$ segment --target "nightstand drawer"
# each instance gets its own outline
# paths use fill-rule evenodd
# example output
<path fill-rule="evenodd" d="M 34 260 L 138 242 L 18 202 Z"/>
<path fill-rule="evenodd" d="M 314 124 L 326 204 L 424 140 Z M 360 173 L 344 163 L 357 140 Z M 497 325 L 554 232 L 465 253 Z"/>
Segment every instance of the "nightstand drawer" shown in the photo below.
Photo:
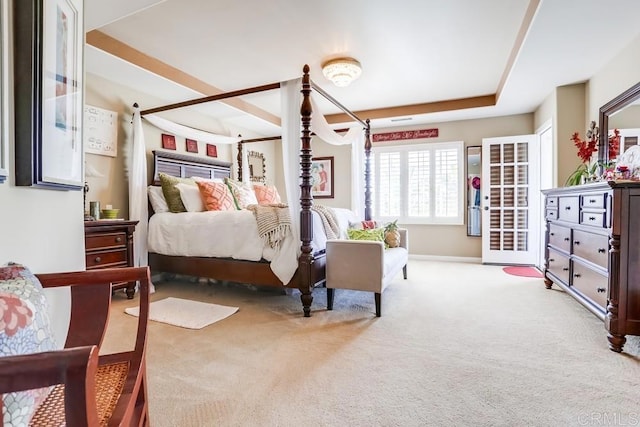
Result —
<path fill-rule="evenodd" d="M 97 251 L 86 255 L 86 268 L 90 269 L 123 266 L 127 266 L 127 249 L 119 249 L 117 250 Z"/>
<path fill-rule="evenodd" d="M 127 239 L 125 232 L 115 232 L 111 233 L 91 235 L 85 235 L 85 246 L 86 250 L 99 249 L 104 249 L 116 247 L 122 247 L 126 245 Z"/>

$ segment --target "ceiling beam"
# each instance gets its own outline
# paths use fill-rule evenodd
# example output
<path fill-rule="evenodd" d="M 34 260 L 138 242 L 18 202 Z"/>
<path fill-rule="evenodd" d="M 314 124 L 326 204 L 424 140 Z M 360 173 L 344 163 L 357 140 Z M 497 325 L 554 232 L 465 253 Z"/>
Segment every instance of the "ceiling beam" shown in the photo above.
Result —
<path fill-rule="evenodd" d="M 491 106 L 496 106 L 496 94 L 481 96 L 417 104 L 376 109 L 357 111 L 353 112 L 358 116 L 367 118 L 372 120 L 404 116 L 409 116 L 439 112 Z M 352 120 L 348 115 L 341 113 L 324 116 L 329 124 L 351 122 Z"/>
<path fill-rule="evenodd" d="M 86 43 L 90 45 L 155 74 L 207 96 L 217 95 L 226 92 L 161 61 L 142 52 L 133 48 L 126 44 L 97 30 L 92 30 L 86 34 Z M 281 121 L 279 117 L 261 109 L 238 98 L 232 98 L 219 101 L 237 109 L 252 115 L 273 124 L 277 126 L 281 126 Z"/>

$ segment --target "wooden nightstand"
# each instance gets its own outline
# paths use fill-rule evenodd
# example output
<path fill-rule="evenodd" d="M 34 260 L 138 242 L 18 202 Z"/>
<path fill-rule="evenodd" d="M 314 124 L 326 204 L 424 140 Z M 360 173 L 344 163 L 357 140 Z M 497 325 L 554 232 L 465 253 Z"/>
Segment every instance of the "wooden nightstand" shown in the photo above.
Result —
<path fill-rule="evenodd" d="M 84 221 L 85 235 L 86 270 L 101 269 L 115 267 L 128 267 L 133 266 L 134 249 L 133 242 L 133 234 L 138 221 L 110 220 Z M 113 291 L 124 288 L 127 296 L 130 299 L 134 298 L 136 282 L 113 283 L 112 287 Z"/>

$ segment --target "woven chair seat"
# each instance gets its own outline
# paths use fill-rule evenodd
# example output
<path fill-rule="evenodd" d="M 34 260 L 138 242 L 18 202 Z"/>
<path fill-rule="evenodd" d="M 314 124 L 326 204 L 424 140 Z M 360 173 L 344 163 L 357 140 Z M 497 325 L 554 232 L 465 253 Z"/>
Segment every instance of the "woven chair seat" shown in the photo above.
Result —
<path fill-rule="evenodd" d="M 112 414 L 122 392 L 129 370 L 129 362 L 118 363 L 98 366 L 96 377 L 96 400 L 97 410 L 100 422 L 100 426 L 106 426 Z M 65 416 L 64 385 L 57 385 L 51 391 L 46 398 L 38 408 L 31 421 L 30 426 L 44 427 L 65 426 Z"/>

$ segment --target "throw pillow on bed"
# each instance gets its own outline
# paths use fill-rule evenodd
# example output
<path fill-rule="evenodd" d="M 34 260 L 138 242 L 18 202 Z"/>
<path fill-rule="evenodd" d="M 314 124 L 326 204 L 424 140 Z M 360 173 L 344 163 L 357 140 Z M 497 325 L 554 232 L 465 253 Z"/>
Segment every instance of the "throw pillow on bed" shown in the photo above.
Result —
<path fill-rule="evenodd" d="M 253 187 L 254 191 L 258 204 L 262 205 L 271 204 L 281 203 L 281 198 L 276 187 L 273 186 L 254 184 Z"/>
<path fill-rule="evenodd" d="M 178 188 L 182 202 L 188 212 L 200 212 L 205 211 L 205 209 L 198 186 L 183 183 L 179 183 L 175 185 Z"/>
<path fill-rule="evenodd" d="M 153 209 L 154 213 L 160 213 L 169 212 L 169 209 L 163 193 L 162 187 L 158 186 L 148 186 L 148 193 L 149 201 Z"/>
<path fill-rule="evenodd" d="M 252 204 L 258 204 L 252 185 L 249 183 L 245 183 L 231 179 L 232 178 L 225 178 L 225 182 L 227 185 L 233 196 L 237 209 L 246 209 L 246 207 Z"/>
<path fill-rule="evenodd" d="M 183 183 L 193 185 L 195 185 L 195 181 L 190 178 L 180 178 L 160 173 L 159 176 L 164 196 L 170 212 L 177 213 L 187 211 L 182 201 L 179 189 L 175 186 L 179 183 Z"/>
<path fill-rule="evenodd" d="M 223 183 L 210 181 L 196 181 L 197 186 L 198 186 L 204 207 L 209 211 L 224 210 L 236 210 L 234 199 L 227 185 Z"/>

